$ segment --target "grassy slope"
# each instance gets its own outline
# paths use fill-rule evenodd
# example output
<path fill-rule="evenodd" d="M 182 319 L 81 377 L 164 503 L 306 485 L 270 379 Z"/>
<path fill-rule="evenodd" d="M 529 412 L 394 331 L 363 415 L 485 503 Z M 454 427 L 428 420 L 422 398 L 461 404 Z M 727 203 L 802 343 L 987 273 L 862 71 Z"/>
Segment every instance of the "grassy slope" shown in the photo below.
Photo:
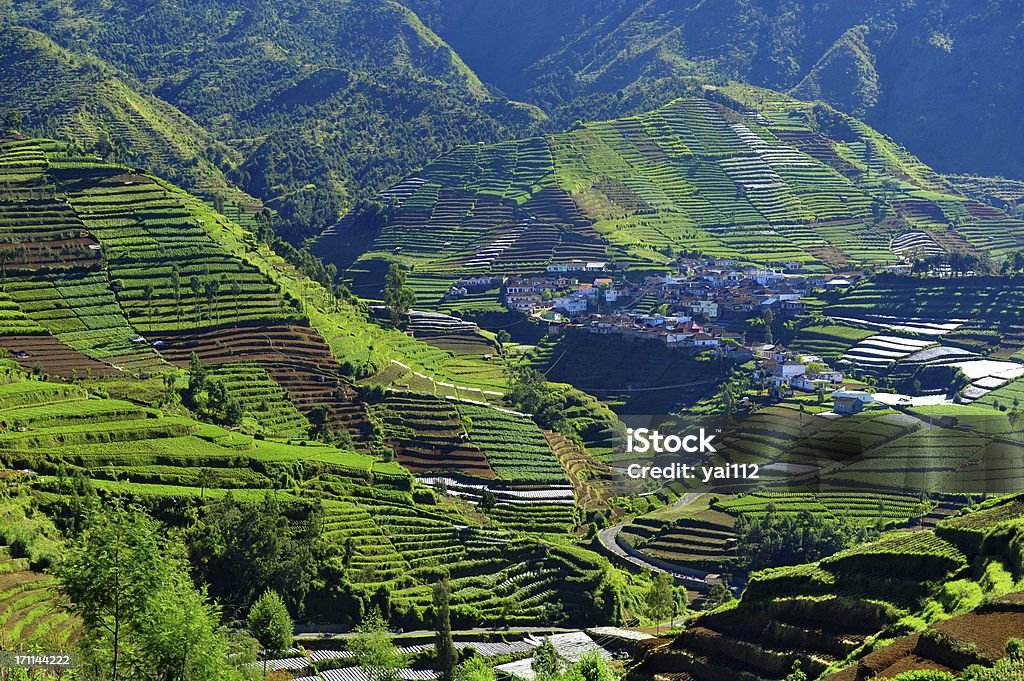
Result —
<path fill-rule="evenodd" d="M 23 112 L 25 129 L 73 140 L 84 148 L 93 148 L 102 134 L 123 150 L 126 160 L 198 189 L 223 192 L 230 186 L 220 170 L 210 163 L 203 154 L 214 143 L 208 133 L 173 106 L 132 86 L 113 68 L 96 58 L 79 55 L 64 49 L 41 33 L 23 27 L 8 27 L 0 30 L 0 89 L 4 94 L 0 104 Z"/>
<path fill-rule="evenodd" d="M 279 224 L 295 242 L 334 219 L 338 209 L 369 195 L 454 145 L 494 139 L 536 129 L 543 116 L 538 110 L 493 96 L 451 48 L 398 2 L 341 2 L 326 6 L 307 0 L 251 3 L 240 9 L 232 2 L 191 2 L 175 6 L 153 6 L 140 13 L 134 7 L 83 0 L 56 9 L 48 3 L 15 3 L 17 20 L 49 35 L 62 44 L 98 56 L 143 83 L 149 92 L 176 106 L 211 131 L 226 148 L 228 166 L 242 161 L 234 177 L 244 189 L 280 210 Z M 190 58 L 185 68 L 177 57 L 185 52 Z"/>

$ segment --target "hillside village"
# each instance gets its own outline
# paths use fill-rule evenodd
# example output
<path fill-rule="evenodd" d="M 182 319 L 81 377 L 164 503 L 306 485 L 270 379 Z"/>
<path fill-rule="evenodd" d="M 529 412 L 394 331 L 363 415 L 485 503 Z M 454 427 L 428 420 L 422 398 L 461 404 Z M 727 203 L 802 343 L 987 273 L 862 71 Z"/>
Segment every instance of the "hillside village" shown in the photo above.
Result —
<path fill-rule="evenodd" d="M 748 319 L 771 310 L 774 315 L 791 318 L 806 312 L 806 297 L 810 291 L 845 288 L 856 282 L 859 276 L 804 275 L 761 268 L 753 265 L 741 266 L 733 259 L 703 260 L 679 259 L 676 274 L 646 277 L 635 282 L 609 271 L 606 263 L 577 261 L 550 264 L 543 275 L 510 277 L 501 280 L 503 303 L 507 309 L 531 315 L 551 311 L 572 319 L 588 313 L 613 312 L 629 312 L 642 298 L 653 297 L 658 307 L 699 320 L 724 322 Z M 494 279 L 484 277 L 464 280 L 458 286 L 479 288 L 495 285 Z"/>
<path fill-rule="evenodd" d="M 753 375 L 769 389 L 771 397 L 782 398 L 796 391 L 833 395 L 837 413 L 858 413 L 870 399 L 869 393 L 844 394 L 841 388 L 845 374 L 829 366 L 821 357 L 791 351 L 776 343 L 748 343 L 743 330 L 744 323 L 755 318 L 796 319 L 807 312 L 807 298 L 814 293 L 849 287 L 860 278 L 860 273 L 843 276 L 800 275 L 791 271 L 800 269 L 794 265 L 781 271 L 739 265 L 732 259 L 680 259 L 675 275 L 647 276 L 639 283 L 609 271 L 606 263 L 577 261 L 552 263 L 542 275 L 495 279 L 488 277 L 468 279 L 461 283 L 480 289 L 501 285 L 502 302 L 506 308 L 548 324 L 549 334 L 576 332 L 616 336 L 631 340 L 657 342 L 671 349 L 693 354 L 710 351 L 736 365 L 753 361 L 756 367 Z M 653 298 L 656 312 L 636 312 L 638 301 Z"/>

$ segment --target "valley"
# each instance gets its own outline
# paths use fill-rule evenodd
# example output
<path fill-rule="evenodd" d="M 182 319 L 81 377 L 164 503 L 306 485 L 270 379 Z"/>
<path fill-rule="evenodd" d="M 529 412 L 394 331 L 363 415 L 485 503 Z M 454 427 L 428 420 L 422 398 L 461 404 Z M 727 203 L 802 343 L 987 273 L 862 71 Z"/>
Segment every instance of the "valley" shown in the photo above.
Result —
<path fill-rule="evenodd" d="M 949 150 L 937 150 L 884 108 L 919 113 L 919 103 L 893 95 L 894 62 L 920 23 L 931 49 L 958 60 L 974 26 L 1011 12 L 999 1 L 968 17 L 958 8 L 903 6 L 776 8 L 763 3 L 568 2 L 544 13 L 536 2 L 421 0 L 146 4 L 13 0 L 0 8 L 0 652 L 74 651 L 74 678 L 319 681 L 867 681 L 978 681 L 1015 678 L 1022 664 L 1024 396 L 1024 240 L 1011 130 L 996 154 L 988 128 L 974 140 L 947 132 Z M 636 446 L 644 432 L 691 444 L 669 452 Z M 922 93 L 948 65 L 919 59 Z M 990 127 L 997 130 L 1008 95 L 991 92 Z M 958 121 L 975 109 L 964 103 L 938 117 Z"/>

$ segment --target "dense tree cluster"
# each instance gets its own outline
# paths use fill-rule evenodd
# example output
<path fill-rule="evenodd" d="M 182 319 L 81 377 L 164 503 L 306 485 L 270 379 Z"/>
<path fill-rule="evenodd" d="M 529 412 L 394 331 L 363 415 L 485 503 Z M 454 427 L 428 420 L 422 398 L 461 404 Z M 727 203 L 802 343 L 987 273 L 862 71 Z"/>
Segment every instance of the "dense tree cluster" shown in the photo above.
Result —
<path fill-rule="evenodd" d="M 209 507 L 206 513 L 187 533 L 190 554 L 200 581 L 209 585 L 211 595 L 224 606 L 229 614 L 244 615 L 267 590 L 275 590 L 291 613 L 304 614 L 306 599 L 317 571 L 318 525 L 315 509 L 305 509 L 306 517 L 300 522 L 293 522 L 271 495 L 259 502 L 241 503 L 229 496 Z"/>
<path fill-rule="evenodd" d="M 760 517 L 741 515 L 737 521 L 736 529 L 739 536 L 738 550 L 741 566 L 751 570 L 813 562 L 860 542 L 864 542 L 877 537 L 877 530 L 842 518 L 831 518 L 805 511 L 794 514 L 779 512 L 773 505 L 769 505 L 766 514 Z"/>
<path fill-rule="evenodd" d="M 70 542 L 56 570 L 62 590 L 71 599 L 71 610 L 81 618 L 85 627 L 85 639 L 79 646 L 85 678 L 109 679 L 113 681 L 146 678 L 196 681 L 242 679 L 244 675 L 231 665 L 231 644 L 221 625 L 219 610 L 210 602 L 204 590 L 195 588 L 190 577 L 183 547 L 166 535 L 162 528 L 145 514 L 114 508 L 92 514 L 81 532 Z"/>
<path fill-rule="evenodd" d="M 975 275 L 992 273 L 996 268 L 988 257 L 982 254 L 960 251 L 955 251 L 914 258 L 912 264 L 912 271 L 916 274 L 927 274 L 947 272 L 954 275 L 976 274 Z"/>

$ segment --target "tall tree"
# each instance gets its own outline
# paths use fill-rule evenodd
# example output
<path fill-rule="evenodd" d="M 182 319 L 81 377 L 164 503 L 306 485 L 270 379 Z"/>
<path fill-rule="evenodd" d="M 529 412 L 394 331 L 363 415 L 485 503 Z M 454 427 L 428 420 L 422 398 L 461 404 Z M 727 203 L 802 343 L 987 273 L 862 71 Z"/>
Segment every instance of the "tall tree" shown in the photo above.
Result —
<path fill-rule="evenodd" d="M 314 406 L 307 415 L 310 426 L 308 433 L 310 438 L 319 440 L 328 441 L 331 439 L 332 432 L 330 428 L 330 411 L 327 406 L 322 404 Z"/>
<path fill-rule="evenodd" d="M 652 582 L 646 596 L 646 601 L 649 616 L 655 621 L 656 631 L 660 636 L 660 625 L 663 620 L 671 616 L 674 603 L 673 577 L 667 572 L 659 572 L 652 576 Z"/>
<path fill-rule="evenodd" d="M 531 664 L 531 668 L 535 675 L 537 681 L 552 681 L 558 678 L 560 672 L 561 664 L 558 657 L 557 652 L 549 638 L 545 638 L 542 644 L 536 650 Z"/>
<path fill-rule="evenodd" d="M 765 328 L 765 344 L 774 344 L 774 338 L 773 327 L 775 319 L 775 315 L 770 308 L 764 311 L 762 318 Z"/>
<path fill-rule="evenodd" d="M 113 680 L 146 678 L 164 681 L 221 680 L 239 678 L 229 663 L 227 640 L 219 622 L 219 612 L 208 600 L 204 591 L 197 590 L 191 581 L 182 546 L 166 537 L 159 524 L 144 514 L 114 509 L 98 512 L 88 519 L 78 537 L 69 543 L 56 572 L 62 590 L 71 602 L 70 610 L 82 618 L 86 637 L 80 648 L 87 677 Z"/>
<path fill-rule="evenodd" d="M 246 619 L 246 623 L 250 633 L 259 643 L 264 653 L 264 676 L 266 676 L 266 662 L 268 653 L 281 653 L 288 650 L 292 644 L 294 627 L 286 605 L 279 595 L 274 590 L 268 590 L 255 602 Z"/>
<path fill-rule="evenodd" d="M 454 669 L 457 663 L 457 654 L 453 640 L 450 613 L 450 604 L 451 590 L 448 578 L 446 574 L 434 584 L 432 594 L 435 622 L 435 644 L 436 660 L 435 667 L 441 681 L 452 681 Z"/>
<path fill-rule="evenodd" d="M 147 282 L 143 288 L 144 297 L 147 303 L 149 314 L 151 318 L 154 316 L 153 301 L 155 291 L 154 286 L 151 282 Z"/>
<path fill-rule="evenodd" d="M 392 263 L 385 278 L 385 285 L 383 293 L 384 303 L 391 317 L 392 323 L 397 325 L 402 315 L 408 313 L 415 303 L 415 293 L 406 284 L 406 274 L 397 263 Z"/>
<path fill-rule="evenodd" d="M 171 282 L 175 300 L 175 307 L 176 317 L 179 329 L 181 324 L 181 281 L 180 270 L 177 264 L 173 262 L 171 272 Z"/>
<path fill-rule="evenodd" d="M 370 681 L 396 681 L 399 672 L 408 661 L 398 650 L 384 620 L 378 612 L 373 611 L 356 630 L 356 635 L 349 641 L 349 648 L 353 654 L 356 664 L 366 672 Z"/>
<path fill-rule="evenodd" d="M 84 657 L 91 666 L 110 670 L 110 677 L 115 680 L 125 677 L 123 661 L 126 656 L 135 657 L 135 643 L 130 624 L 141 619 L 150 593 L 159 588 L 165 566 L 158 560 L 159 550 L 154 524 L 146 518 L 119 513 L 97 515 L 90 520 L 77 541 L 72 543 L 57 570 L 62 590 L 71 599 L 73 611 L 81 617 L 86 631 L 86 643 L 83 650 Z"/>

